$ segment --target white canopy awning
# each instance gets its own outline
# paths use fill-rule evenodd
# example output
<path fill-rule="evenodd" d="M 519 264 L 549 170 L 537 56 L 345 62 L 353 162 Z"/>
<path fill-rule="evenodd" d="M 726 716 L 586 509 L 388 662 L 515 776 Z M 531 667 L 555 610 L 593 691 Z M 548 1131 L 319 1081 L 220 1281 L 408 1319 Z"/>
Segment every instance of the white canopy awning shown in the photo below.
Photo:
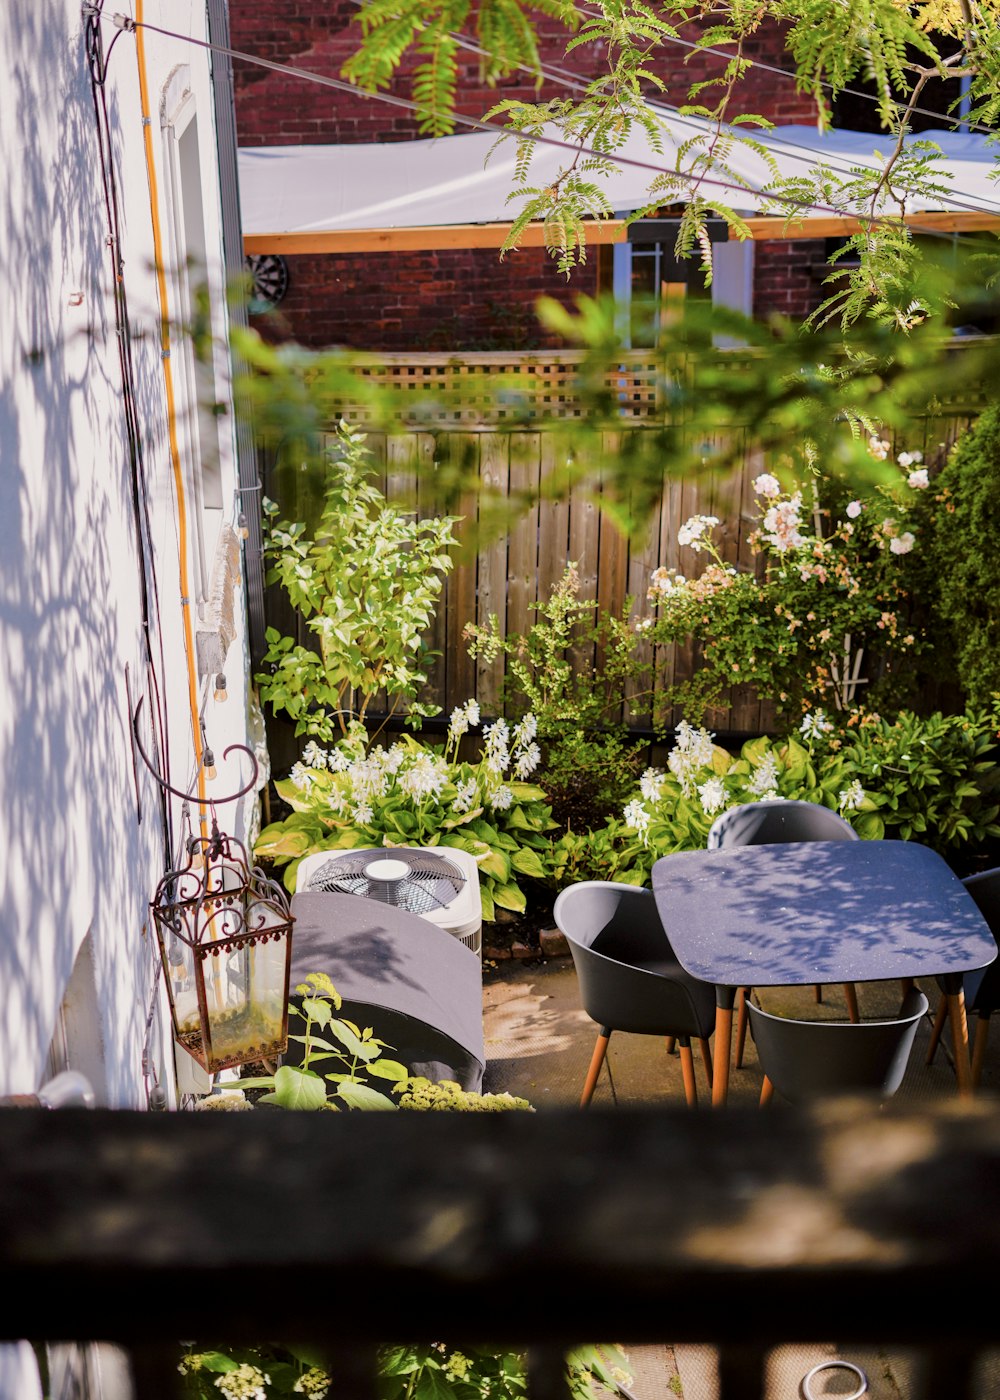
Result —
<path fill-rule="evenodd" d="M 500 246 L 521 203 L 509 196 L 516 187 L 514 141 L 496 142 L 495 134 L 480 133 L 402 142 L 243 148 L 238 155 L 245 244 L 248 252 L 300 252 L 431 246 Z M 1000 191 L 992 177 L 997 168 L 995 150 L 981 134 L 932 131 L 909 139 L 934 141 L 943 153 L 933 162 L 938 193 L 911 202 L 906 213 L 913 223 L 948 229 L 1000 227 Z M 845 179 L 854 165 L 878 167 L 894 147 L 894 138 L 844 130 L 820 134 L 814 127 L 795 125 L 752 134 L 768 154 L 782 177 L 810 175 L 821 164 Z M 600 180 L 611 206 L 622 215 L 644 206 L 656 171 L 674 169 L 680 144 L 710 127 L 696 118 L 674 114 L 662 120 L 662 152 L 653 151 L 644 132 L 636 130 L 617 152 L 617 169 Z M 705 175 L 700 191 L 752 217 L 762 208 L 759 192 L 773 186 L 774 172 L 767 158 L 738 142 L 726 154 L 725 166 Z M 784 217 L 750 218 L 754 237 L 822 237 L 845 230 L 853 211 L 809 210 L 783 235 Z M 529 185 L 543 189 L 566 163 L 570 152 L 563 144 L 538 144 L 529 173 Z M 625 236 L 621 219 L 587 227 L 590 241 L 619 241 Z M 540 226 L 528 230 L 527 243 L 541 243 Z"/>

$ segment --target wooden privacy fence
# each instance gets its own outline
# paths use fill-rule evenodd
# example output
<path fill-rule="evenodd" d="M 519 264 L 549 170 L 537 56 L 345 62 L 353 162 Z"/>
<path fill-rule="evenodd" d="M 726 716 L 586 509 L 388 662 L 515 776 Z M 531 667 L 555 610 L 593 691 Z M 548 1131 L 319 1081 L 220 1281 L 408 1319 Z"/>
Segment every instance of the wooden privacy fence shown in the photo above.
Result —
<path fill-rule="evenodd" d="M 696 477 L 674 477 L 664 461 L 662 491 L 640 533 L 630 540 L 601 508 L 600 469 L 590 489 L 575 487 L 560 499 L 544 499 L 546 485 L 558 476 L 572 450 L 566 428 L 582 411 L 573 387 L 582 356 L 485 355 L 384 357 L 364 371 L 406 399 L 399 418 L 410 426 L 396 433 L 370 432 L 367 443 L 382 470 L 381 485 L 388 499 L 428 517 L 445 511 L 435 481 L 461 462 L 464 479 L 481 483 L 448 509 L 464 519 L 455 532 L 468 543 L 482 529 L 498 498 L 532 497 L 532 503 L 510 517 L 502 533 L 487 535 L 475 550 L 467 543 L 446 586 L 428 641 L 440 655 L 424 696 L 446 712 L 474 697 L 486 717 L 500 712 L 505 660 L 471 659 L 463 629 L 495 614 L 501 634 L 525 633 L 571 561 L 579 566 L 580 598 L 594 601 L 596 609 L 618 617 L 627 607 L 633 621 L 651 612 L 646 597 L 651 572 L 659 566 L 672 567 L 689 576 L 699 574 L 707 558 L 677 544 L 678 528 L 694 513 L 714 515 L 721 521 L 715 536 L 724 560 L 746 570 L 756 567 L 748 539 L 756 523 L 753 479 L 774 464 L 749 446 L 729 471 L 707 470 Z M 621 426 L 601 434 L 594 453 L 604 463 L 629 450 L 629 435 L 648 433 L 664 420 L 659 357 L 631 351 L 607 380 L 621 408 Z M 706 725 L 722 736 L 763 733 L 776 724 L 772 705 L 760 703 L 747 687 L 733 687 L 725 707 L 708 712 Z M 974 421 L 981 403 L 941 405 L 938 417 L 923 419 L 922 439 L 898 444 L 934 460 Z M 661 657 L 660 685 L 689 677 L 698 660 L 690 647 L 677 646 Z M 636 733 L 648 733 L 651 720 L 648 698 L 625 694 L 620 716 Z M 578 668 L 601 670 L 602 657 L 595 648 L 579 647 L 573 655 Z M 287 632 L 294 623 L 271 592 L 271 622 Z M 366 427 L 369 415 L 363 404 L 342 405 L 350 425 Z M 523 424 L 535 414 L 546 421 L 536 428 Z M 311 645 L 310 633 L 300 625 L 300 640 Z"/>

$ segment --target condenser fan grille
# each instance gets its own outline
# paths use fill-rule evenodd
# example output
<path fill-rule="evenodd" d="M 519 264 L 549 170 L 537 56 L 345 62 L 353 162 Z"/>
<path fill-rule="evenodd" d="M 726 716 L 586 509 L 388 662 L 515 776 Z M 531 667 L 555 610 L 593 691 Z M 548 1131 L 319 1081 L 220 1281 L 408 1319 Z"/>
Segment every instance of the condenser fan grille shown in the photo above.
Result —
<path fill-rule="evenodd" d="M 452 903 L 465 885 L 466 879 L 459 867 L 445 857 L 391 848 L 381 852 L 365 851 L 334 858 L 320 866 L 310 878 L 309 887 L 314 891 L 347 893 L 372 899 L 420 915 L 443 909 Z"/>

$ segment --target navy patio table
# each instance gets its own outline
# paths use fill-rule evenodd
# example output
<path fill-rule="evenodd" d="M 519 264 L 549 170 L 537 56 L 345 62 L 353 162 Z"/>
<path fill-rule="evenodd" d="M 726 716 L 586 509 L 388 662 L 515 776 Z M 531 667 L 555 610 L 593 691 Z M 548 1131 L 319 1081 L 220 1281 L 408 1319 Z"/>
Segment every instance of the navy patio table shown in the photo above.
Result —
<path fill-rule="evenodd" d="M 962 974 L 993 962 L 998 948 L 984 917 L 958 877 L 938 853 L 915 842 L 861 840 L 752 845 L 676 853 L 660 858 L 652 868 L 652 885 L 660 917 L 680 964 L 691 974 L 716 986 L 717 1010 L 713 1104 L 725 1104 L 728 1089 L 733 1007 L 737 988 L 859 982 L 936 976 L 946 996 L 953 1033 L 959 1093 L 968 1096 L 972 1091 Z"/>

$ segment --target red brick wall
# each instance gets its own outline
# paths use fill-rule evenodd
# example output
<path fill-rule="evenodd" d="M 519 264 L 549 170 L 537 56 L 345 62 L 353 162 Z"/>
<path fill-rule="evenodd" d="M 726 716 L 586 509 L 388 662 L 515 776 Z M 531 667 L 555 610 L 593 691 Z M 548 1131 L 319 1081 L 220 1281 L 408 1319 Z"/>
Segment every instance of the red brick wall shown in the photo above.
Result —
<path fill-rule="evenodd" d="M 334 344 L 370 349 L 516 349 L 544 347 L 554 342 L 539 329 L 532 307 L 541 292 L 571 304 L 578 294 L 594 294 L 597 287 L 597 252 L 567 283 L 542 251 L 521 250 L 501 262 L 493 251 L 302 256 L 289 259 L 290 286 L 277 314 L 257 323 L 269 339 L 293 338 L 313 348 Z M 380 101 L 322 86 L 236 60 L 234 64 L 239 142 L 243 146 L 406 140 L 420 135 L 415 115 Z M 335 78 L 357 44 L 357 7 L 349 0 L 259 0 L 254 4 L 236 0 L 230 15 L 233 48 Z M 821 243 L 758 244 L 754 310 L 762 316 L 775 309 L 794 316 L 805 315 L 818 300 L 816 283 L 806 268 L 823 257 Z M 770 70 L 790 67 L 775 26 L 755 34 L 746 54 L 761 63 L 741 82 L 732 115 L 754 111 L 780 123 L 814 120 L 813 102 L 796 92 L 794 80 Z M 528 75 L 515 75 L 491 91 L 482 84 L 474 54 L 461 58 L 458 112 L 478 119 L 500 98 L 537 100 L 564 94 L 564 89 L 547 81 L 538 93 Z M 664 101 L 685 101 L 690 84 L 720 74 L 723 60 L 677 45 L 663 45 L 651 65 L 665 83 Z M 541 21 L 543 62 L 589 77 L 601 70 L 602 54 L 598 45 L 583 45 L 565 56 L 566 32 L 550 21 Z M 410 97 L 405 75 L 391 90 L 396 96 Z M 711 104 L 711 88 L 699 100 Z"/>

